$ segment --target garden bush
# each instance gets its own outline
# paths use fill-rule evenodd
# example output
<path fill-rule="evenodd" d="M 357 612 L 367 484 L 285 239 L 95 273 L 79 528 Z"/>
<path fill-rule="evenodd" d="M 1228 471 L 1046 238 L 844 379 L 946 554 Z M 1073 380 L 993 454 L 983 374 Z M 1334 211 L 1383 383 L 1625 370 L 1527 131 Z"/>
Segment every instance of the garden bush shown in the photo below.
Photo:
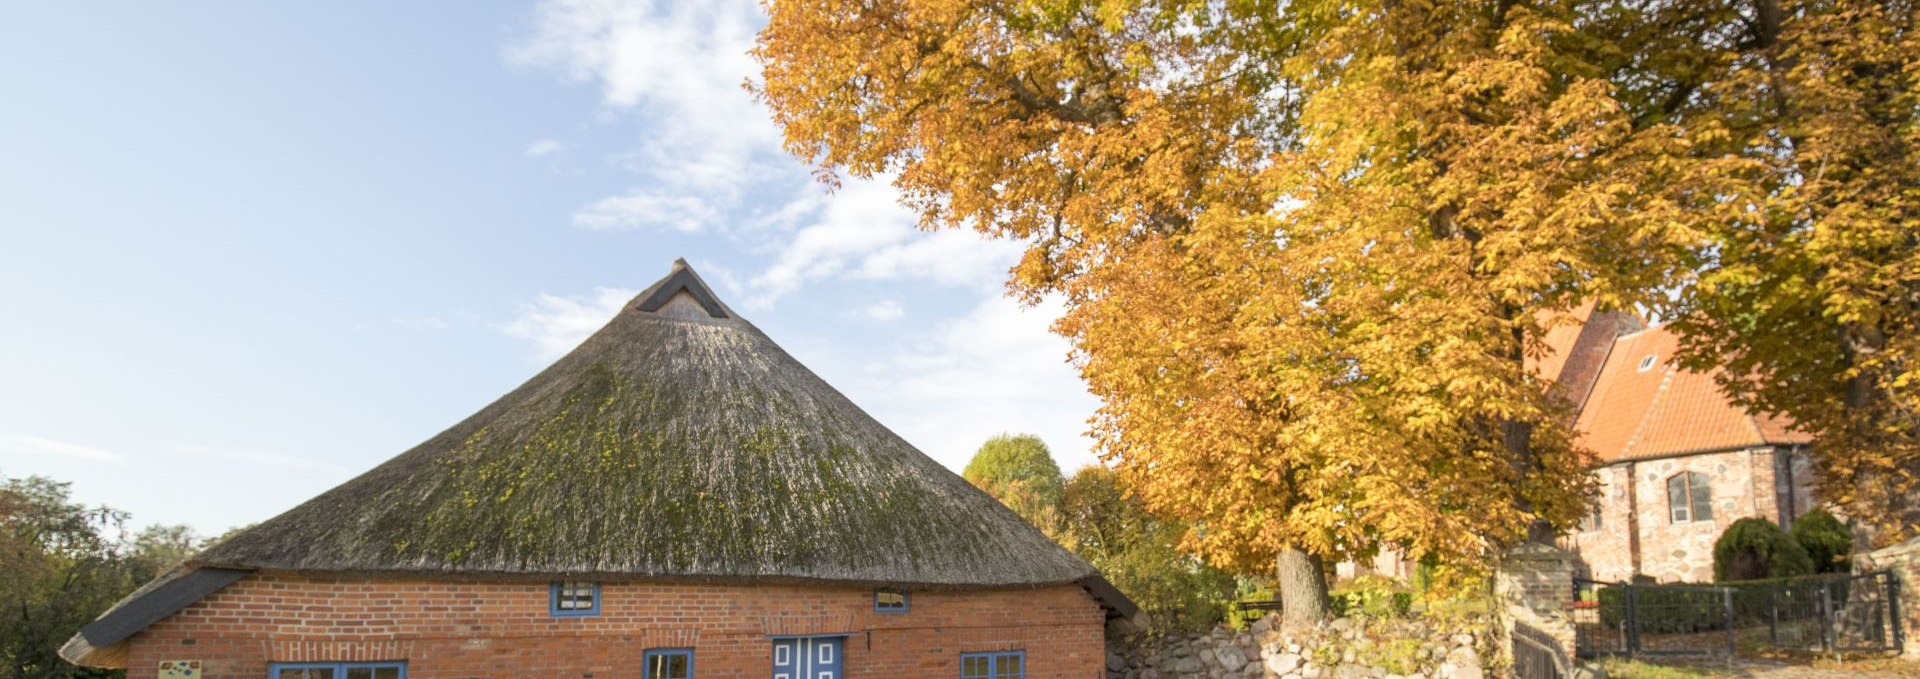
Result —
<path fill-rule="evenodd" d="M 1831 601 L 1846 603 L 1853 583 L 1843 578 L 1798 576 L 1794 577 L 1723 583 L 1732 589 L 1736 623 L 1741 626 L 1764 625 L 1774 621 L 1789 621 L 1803 619 L 1819 615 L 1822 589 L 1826 591 Z"/>
<path fill-rule="evenodd" d="M 1714 575 L 1716 581 L 1738 581 L 1785 577 L 1813 573 L 1813 564 L 1804 548 L 1777 525 L 1765 519 L 1751 517 L 1741 519 L 1731 524 L 1714 544 Z"/>
<path fill-rule="evenodd" d="M 1703 586 L 1633 586 L 1633 606 L 1637 613 L 1639 631 L 1643 634 L 1680 634 L 1724 630 L 1726 625 L 1725 596 L 1719 589 Z M 1626 619 L 1628 587 L 1606 587 L 1599 590 L 1597 604 L 1602 625 L 1617 629 Z"/>
<path fill-rule="evenodd" d="M 1831 514 L 1824 510 L 1814 509 L 1802 515 L 1791 524 L 1791 537 L 1803 547 L 1809 557 L 1816 573 L 1844 573 L 1850 570 L 1849 558 L 1853 540 L 1851 531 Z"/>
<path fill-rule="evenodd" d="M 1404 617 L 1411 611 L 1414 593 L 1395 580 L 1378 575 L 1369 575 L 1356 578 L 1340 585 L 1330 592 L 1330 606 L 1335 617 L 1345 617 L 1349 615 L 1364 615 L 1370 617 Z"/>

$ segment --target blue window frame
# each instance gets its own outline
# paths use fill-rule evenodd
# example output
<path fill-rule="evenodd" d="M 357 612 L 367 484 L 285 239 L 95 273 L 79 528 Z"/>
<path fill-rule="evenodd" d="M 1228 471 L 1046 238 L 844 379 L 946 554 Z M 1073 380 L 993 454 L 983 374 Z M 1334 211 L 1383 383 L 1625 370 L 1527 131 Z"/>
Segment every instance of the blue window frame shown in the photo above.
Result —
<path fill-rule="evenodd" d="M 600 615 L 601 605 L 600 586 L 597 582 L 577 581 L 552 582 L 550 600 L 550 613 L 557 617 L 572 617 L 595 616 Z"/>
<path fill-rule="evenodd" d="M 643 679 L 691 679 L 693 675 L 693 648 L 661 648 L 646 650 L 643 657 Z"/>
<path fill-rule="evenodd" d="M 1025 665 L 1023 651 L 1009 651 L 1007 652 L 977 653 L 962 654 L 960 666 L 961 670 L 961 679 L 1024 679 Z"/>
<path fill-rule="evenodd" d="M 875 590 L 874 607 L 875 612 L 890 613 L 906 613 L 909 609 L 909 597 L 906 591 L 897 589 L 881 588 Z"/>
<path fill-rule="evenodd" d="M 406 679 L 406 662 L 396 661 L 366 662 L 269 663 L 269 679 Z"/>

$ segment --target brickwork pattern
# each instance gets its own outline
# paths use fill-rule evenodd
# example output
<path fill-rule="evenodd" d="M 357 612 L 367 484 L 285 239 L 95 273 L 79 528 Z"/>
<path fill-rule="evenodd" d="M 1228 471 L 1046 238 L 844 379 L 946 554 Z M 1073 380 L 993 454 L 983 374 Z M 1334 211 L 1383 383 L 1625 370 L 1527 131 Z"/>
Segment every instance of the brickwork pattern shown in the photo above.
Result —
<path fill-rule="evenodd" d="M 1891 571 L 1898 583 L 1900 594 L 1900 621 L 1902 625 L 1904 646 L 1901 650 L 1901 656 L 1909 660 L 1920 660 L 1920 640 L 1915 637 L 1920 634 L 1920 557 L 1920 538 L 1913 538 L 1901 543 L 1856 556 L 1854 572 L 1863 573 L 1885 570 Z"/>
<path fill-rule="evenodd" d="M 641 656 L 647 648 L 692 647 L 701 679 L 765 679 L 771 676 L 771 635 L 845 635 L 845 679 L 956 678 L 962 652 L 1025 650 L 1029 679 L 1098 679 L 1104 672 L 1104 612 L 1093 598 L 1077 586 L 985 591 L 913 591 L 907 613 L 875 613 L 871 588 L 792 585 L 743 586 L 604 582 L 600 616 L 551 617 L 548 583 L 315 578 L 293 574 L 260 574 L 245 578 L 150 627 L 131 640 L 128 679 L 155 679 L 160 660 L 203 660 L 206 679 L 258 679 L 266 676 L 269 662 L 407 660 L 409 679 L 639 679 Z"/>
<path fill-rule="evenodd" d="M 1570 614 L 1574 593 L 1573 582 L 1574 568 L 1572 555 L 1549 545 L 1529 544 L 1515 549 L 1506 556 L 1494 575 L 1494 593 L 1500 608 L 1498 612 L 1504 633 L 1511 637 L 1515 624 L 1525 624 L 1559 642 L 1563 656 L 1571 658 L 1574 650 L 1575 633 Z M 1502 650 L 1510 649 L 1510 644 L 1502 644 Z"/>

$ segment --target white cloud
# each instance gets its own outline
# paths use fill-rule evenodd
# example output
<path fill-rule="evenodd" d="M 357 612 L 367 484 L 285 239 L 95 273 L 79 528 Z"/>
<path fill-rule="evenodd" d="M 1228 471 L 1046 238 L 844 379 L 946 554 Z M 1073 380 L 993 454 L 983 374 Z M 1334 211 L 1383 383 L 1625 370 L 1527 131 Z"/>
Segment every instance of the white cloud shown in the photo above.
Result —
<path fill-rule="evenodd" d="M 537 6 L 534 34 L 506 52 L 513 63 L 560 70 L 575 80 L 595 83 L 601 88 L 603 104 L 614 111 L 643 116 L 647 134 L 634 151 L 624 154 L 624 164 L 646 176 L 652 195 L 680 197 L 680 212 L 723 213 L 739 208 L 746 188 L 784 180 L 790 185 L 796 165 L 780 148 L 781 133 L 742 85 L 758 71 L 748 52 L 765 17 L 754 0 L 712 0 L 701 2 L 590 0 L 549 0 Z M 591 208 L 575 220 L 596 227 Z M 679 219 L 657 224 L 682 228 Z"/>
<path fill-rule="evenodd" d="M 810 281 L 836 277 L 870 280 L 923 280 L 982 289 L 996 289 L 1021 249 L 1018 243 L 986 239 L 971 232 L 948 230 L 930 233 L 919 230 L 911 213 L 898 203 L 895 189 L 880 181 L 848 180 L 835 192 L 815 201 L 814 217 L 778 248 L 774 263 L 749 282 L 756 295 L 747 301 L 749 307 L 764 308 Z"/>
<path fill-rule="evenodd" d="M 63 457 L 97 462 L 122 463 L 126 462 L 126 457 L 118 453 L 98 448 L 22 434 L 2 434 L 0 438 L 0 452 L 27 455 L 45 455 Z"/>
<path fill-rule="evenodd" d="M 174 453 L 226 462 L 234 462 L 254 466 L 303 471 L 316 471 L 339 475 L 352 473 L 347 467 L 329 462 L 298 457 L 277 453 L 191 445 L 178 445 L 167 449 Z"/>
<path fill-rule="evenodd" d="M 960 469 L 985 439 L 1001 432 L 1032 433 L 1043 438 L 1066 473 L 1094 461 L 1087 423 L 1098 404 L 1068 360 L 1069 343 L 1048 329 L 1063 309 L 1056 299 L 1028 309 L 1008 297 L 994 295 L 964 315 L 944 323 L 914 346 L 902 348 L 872 367 L 861 391 L 870 395 L 861 401 L 876 404 L 881 419 L 896 427 L 903 436 L 950 468 Z"/>
<path fill-rule="evenodd" d="M 554 154 L 564 150 L 565 146 L 562 142 L 549 138 L 542 138 L 529 143 L 523 152 L 524 156 L 528 158 L 537 158 Z"/>
<path fill-rule="evenodd" d="M 640 174 L 642 181 L 628 191 L 584 205 L 571 218 L 578 227 L 603 230 L 651 229 L 687 233 L 719 233 L 742 241 L 746 248 L 771 255 L 773 262 L 747 279 L 745 307 L 763 309 L 810 282 L 832 278 L 926 281 L 995 290 L 1018 253 L 1018 244 L 987 241 L 971 233 L 950 230 L 927 235 L 916 228 L 915 214 L 901 206 L 887 179 L 848 179 L 832 194 L 812 178 L 810 168 L 782 150 L 782 135 L 768 113 L 741 85 L 759 72 L 748 52 L 765 17 L 755 0 L 676 3 L 663 0 L 547 0 L 538 6 L 533 34 L 506 54 L 511 62 L 558 70 L 573 79 L 598 85 L 609 112 L 635 117 L 644 135 L 633 148 L 616 154 L 619 165 Z"/>
<path fill-rule="evenodd" d="M 573 217 L 575 225 L 604 230 L 620 230 L 653 227 L 670 229 L 687 233 L 699 232 L 723 221 L 720 214 L 709 202 L 690 196 L 672 196 L 637 189 L 629 194 L 602 199 L 576 213 Z"/>
<path fill-rule="evenodd" d="M 948 229 L 931 233 L 915 231 L 902 242 L 865 254 L 850 275 L 855 278 L 877 280 L 924 279 L 943 284 L 995 290 L 1000 290 L 1010 269 L 1022 251 L 1022 245 L 1013 241 L 987 239 L 973 232 Z"/>
<path fill-rule="evenodd" d="M 904 317 L 905 309 L 899 302 L 892 300 L 883 300 L 866 306 L 860 309 L 857 315 L 872 321 L 887 322 L 897 320 Z"/>
<path fill-rule="evenodd" d="M 575 226 L 601 230 L 649 229 L 731 239 L 742 253 L 765 259 L 761 267 L 741 266 L 738 274 L 702 263 L 701 271 L 741 295 L 743 309 L 765 309 L 805 286 L 828 280 L 927 282 L 977 292 L 980 303 L 912 346 L 893 351 L 860 380 L 866 403 L 885 404 L 887 422 L 946 464 L 958 468 L 985 437 L 1004 431 L 1029 431 L 1043 436 L 1069 470 L 1091 459 L 1083 432 L 1096 403 L 1066 360 L 1067 343 L 1047 330 L 1058 303 L 1026 311 L 999 293 L 1022 248 L 1018 242 L 987 240 L 969 231 L 922 232 L 886 178 L 846 181 L 831 193 L 812 179 L 809 166 L 783 152 L 781 132 L 741 85 L 759 73 L 747 50 L 764 19 L 758 0 L 715 0 L 689 3 L 664 0 L 544 0 L 537 6 L 533 34 L 506 53 L 512 63 L 555 70 L 599 89 L 606 120 L 628 120 L 639 133 L 631 147 L 609 154 L 616 167 L 635 173 L 634 187 L 583 206 L 572 215 Z M 536 343 L 546 358 L 562 355 L 613 315 L 630 291 L 585 298 L 542 296 L 503 330 Z M 904 306 L 889 300 L 852 312 L 879 322 L 904 316 Z"/>
<path fill-rule="evenodd" d="M 531 304 L 525 307 L 514 320 L 499 328 L 510 336 L 533 341 L 542 359 L 551 360 L 563 356 L 608 322 L 639 291 L 620 288 L 599 288 L 591 297 L 579 298 L 542 294 Z"/>

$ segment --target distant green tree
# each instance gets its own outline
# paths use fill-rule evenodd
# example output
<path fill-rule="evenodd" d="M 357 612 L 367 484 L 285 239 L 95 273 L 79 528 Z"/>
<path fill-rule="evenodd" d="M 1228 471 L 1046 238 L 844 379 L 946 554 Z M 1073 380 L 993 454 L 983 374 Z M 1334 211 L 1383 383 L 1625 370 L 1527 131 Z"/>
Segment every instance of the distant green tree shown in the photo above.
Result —
<path fill-rule="evenodd" d="M 1028 434 L 1015 435 L 1001 434 L 989 439 L 978 450 L 963 471 L 963 477 L 972 484 L 992 495 L 1050 536 L 1055 535 L 1059 529 L 1058 511 L 1064 480 L 1061 471 L 1044 442 L 1036 436 Z"/>
<path fill-rule="evenodd" d="M 170 571 L 211 543 L 186 525 L 164 525 L 154 524 L 134 535 L 130 557 L 140 566 L 149 572 L 151 577 Z"/>
<path fill-rule="evenodd" d="M 75 667 L 58 658 L 57 649 L 83 626 L 142 582 L 117 537 L 124 525 L 127 514 L 104 507 L 89 508 L 71 501 L 68 484 L 36 476 L 0 480 L 0 679 L 70 679 L 121 676 L 121 673 Z"/>
<path fill-rule="evenodd" d="M 231 538 L 238 534 L 250 529 L 257 525 L 256 523 L 249 523 L 236 526 L 231 528 L 218 536 L 208 539 L 202 547 L 204 549 Z"/>
<path fill-rule="evenodd" d="M 1148 512 L 1142 502 L 1128 495 L 1115 471 L 1095 464 L 1081 469 L 1063 485 L 1061 505 L 1062 529 L 1059 540 L 1098 569 L 1113 584 L 1149 614 L 1156 629 L 1167 631 L 1190 631 L 1204 629 L 1220 621 L 1225 603 L 1233 597 L 1237 584 L 1232 575 L 1205 564 L 1198 558 L 1179 549 L 1188 528 L 1179 522 L 1164 520 Z"/>
<path fill-rule="evenodd" d="M 1816 573 L 1844 573 L 1850 570 L 1849 558 L 1854 538 L 1851 530 L 1830 513 L 1821 509 L 1813 509 L 1793 521 L 1790 531 L 1793 538 L 1807 552 Z"/>
<path fill-rule="evenodd" d="M 1749 517 L 1740 519 L 1729 526 L 1716 542 L 1714 549 L 1714 575 L 1716 581 L 1736 581 L 1805 575 L 1814 572 L 1814 565 L 1804 548 L 1777 525 L 1765 519 Z"/>

